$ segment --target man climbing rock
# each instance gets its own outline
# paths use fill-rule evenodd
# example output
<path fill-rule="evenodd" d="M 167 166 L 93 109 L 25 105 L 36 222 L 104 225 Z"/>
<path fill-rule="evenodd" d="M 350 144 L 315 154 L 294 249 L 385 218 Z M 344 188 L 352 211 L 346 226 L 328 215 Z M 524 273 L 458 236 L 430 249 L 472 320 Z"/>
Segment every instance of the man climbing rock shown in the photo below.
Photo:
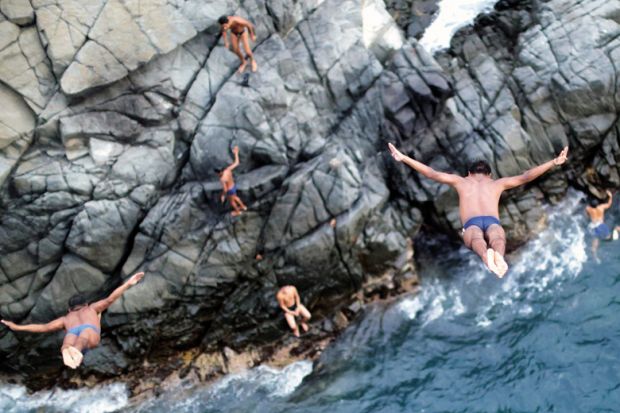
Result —
<path fill-rule="evenodd" d="M 243 73 L 247 65 L 247 59 L 250 59 L 252 72 L 257 72 L 257 64 L 249 44 L 249 37 L 252 41 L 256 42 L 256 37 L 253 24 L 244 18 L 237 16 L 222 16 L 217 20 L 220 23 L 222 36 L 224 40 L 224 44 L 227 49 L 229 48 L 229 44 L 227 35 L 227 31 L 230 30 L 231 36 L 232 51 L 238 56 L 241 61 L 241 65 L 239 66 L 238 73 Z M 240 42 L 242 43 L 246 54 L 245 58 L 240 49 Z"/>
<path fill-rule="evenodd" d="M 231 213 L 232 216 L 237 216 L 247 209 L 246 205 L 241 200 L 237 195 L 237 191 L 232 172 L 239 164 L 239 150 L 238 146 L 233 147 L 234 162 L 224 169 L 218 169 L 214 170 L 218 173 L 223 190 L 220 199 L 223 204 L 227 198 L 230 203 L 233 210 Z"/>

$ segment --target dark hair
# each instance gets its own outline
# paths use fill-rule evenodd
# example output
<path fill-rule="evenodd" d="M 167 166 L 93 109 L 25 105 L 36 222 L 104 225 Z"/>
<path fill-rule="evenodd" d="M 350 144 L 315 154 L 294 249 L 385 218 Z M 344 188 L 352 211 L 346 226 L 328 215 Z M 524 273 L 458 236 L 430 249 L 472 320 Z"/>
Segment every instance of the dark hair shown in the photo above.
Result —
<path fill-rule="evenodd" d="M 213 170 L 215 173 L 219 175 L 223 170 L 223 168 L 213 168 Z"/>
<path fill-rule="evenodd" d="M 71 310 L 76 307 L 82 305 L 87 304 L 87 297 L 83 294 L 78 293 L 78 294 L 73 295 L 68 301 L 68 306 L 70 311 Z"/>
<path fill-rule="evenodd" d="M 591 197 L 589 200 L 589 206 L 593 208 L 594 208 L 598 207 L 601 203 L 601 201 L 595 197 Z"/>
<path fill-rule="evenodd" d="M 477 160 L 473 162 L 472 162 L 469 167 L 468 169 L 468 173 L 475 174 L 482 174 L 489 175 L 491 174 L 491 170 L 490 166 L 486 161 L 482 160 Z"/>
<path fill-rule="evenodd" d="M 224 15 L 220 17 L 219 17 L 218 21 L 220 25 L 222 25 L 228 23 L 229 19 L 228 16 Z"/>

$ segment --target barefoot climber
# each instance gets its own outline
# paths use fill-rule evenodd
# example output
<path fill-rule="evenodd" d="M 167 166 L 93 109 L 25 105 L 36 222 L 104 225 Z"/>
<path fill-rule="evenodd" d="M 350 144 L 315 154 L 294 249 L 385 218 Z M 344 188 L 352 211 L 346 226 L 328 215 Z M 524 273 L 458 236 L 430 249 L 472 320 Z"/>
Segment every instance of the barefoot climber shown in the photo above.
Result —
<path fill-rule="evenodd" d="M 239 164 L 239 149 L 237 145 L 233 149 L 235 159 L 233 163 L 227 167 L 221 170 L 215 169 L 218 174 L 223 190 L 220 199 L 223 204 L 227 197 L 233 209 L 231 213 L 232 216 L 237 216 L 247 209 L 246 205 L 241 200 L 237 195 L 237 189 L 234 181 L 232 172 Z"/>
<path fill-rule="evenodd" d="M 225 46 L 228 50 L 229 46 L 227 35 L 227 32 L 230 28 L 231 34 L 232 51 L 238 56 L 241 61 L 241 64 L 238 70 L 238 73 L 243 73 L 247 65 L 247 59 L 250 59 L 252 72 L 257 72 L 257 64 L 255 60 L 249 44 L 249 36 L 254 43 L 256 40 L 253 24 L 247 20 L 238 16 L 221 16 L 218 20 L 221 26 L 221 31 Z M 240 41 L 242 42 L 247 57 L 244 57 L 239 45 Z"/>
<path fill-rule="evenodd" d="M 487 267 L 500 278 L 507 272 L 508 266 L 504 259 L 506 243 L 505 234 L 499 220 L 499 203 L 502 192 L 525 184 L 532 181 L 555 166 L 563 164 L 567 160 L 568 147 L 564 148 L 556 158 L 545 163 L 530 169 L 521 175 L 497 179 L 491 178 L 491 168 L 485 161 L 477 161 L 470 166 L 466 177 L 436 171 L 430 167 L 399 152 L 392 144 L 388 144 L 391 154 L 396 161 L 403 162 L 426 177 L 441 183 L 447 184 L 455 188 L 459 196 L 460 219 L 463 224 L 463 239 L 466 246 L 478 254 Z"/>
<path fill-rule="evenodd" d="M 306 322 L 311 319 L 311 314 L 307 309 L 300 301 L 300 297 L 296 288 L 291 285 L 285 285 L 276 293 L 276 298 L 281 308 L 284 312 L 285 319 L 296 337 L 299 337 L 299 329 L 296 323 L 296 317 L 300 317 L 301 321 L 300 324 L 304 332 L 307 332 L 309 328 Z"/>
<path fill-rule="evenodd" d="M 18 325 L 8 320 L 1 320 L 2 323 L 12 330 L 39 333 L 52 332 L 65 329 L 66 333 L 61 349 L 64 364 L 73 369 L 77 368 L 82 362 L 84 353 L 89 350 L 99 345 L 101 328 L 100 321 L 101 314 L 128 289 L 139 282 L 144 276 L 143 271 L 135 274 L 122 285 L 116 289 L 106 298 L 91 304 L 87 303 L 85 297 L 79 293 L 71 298 L 68 303 L 69 309 L 68 314 L 46 324 L 38 324 Z"/>

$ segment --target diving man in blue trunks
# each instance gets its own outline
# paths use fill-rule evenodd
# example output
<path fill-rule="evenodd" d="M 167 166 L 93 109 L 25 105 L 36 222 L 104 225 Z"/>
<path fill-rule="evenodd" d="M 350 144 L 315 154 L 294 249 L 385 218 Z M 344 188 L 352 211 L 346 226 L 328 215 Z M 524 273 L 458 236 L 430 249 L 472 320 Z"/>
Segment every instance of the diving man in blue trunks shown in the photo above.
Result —
<path fill-rule="evenodd" d="M 101 331 L 100 318 L 102 313 L 128 289 L 139 282 L 144 276 L 143 271 L 135 274 L 103 300 L 88 304 L 85 297 L 79 293 L 71 298 L 68 304 L 69 310 L 68 314 L 46 324 L 37 324 L 19 325 L 7 320 L 0 321 L 13 331 L 21 331 L 37 333 L 43 333 L 52 332 L 64 329 L 66 332 L 61 349 L 64 364 L 73 369 L 77 368 L 81 363 L 85 352 L 99 345 Z"/>
<path fill-rule="evenodd" d="M 448 184 L 455 188 L 459 196 L 459 203 L 460 217 L 463 224 L 463 238 L 465 245 L 479 255 L 486 266 L 500 278 L 507 272 L 508 266 L 504 258 L 506 244 L 505 233 L 499 221 L 499 201 L 503 191 L 520 186 L 532 181 L 555 166 L 562 165 L 567 159 L 568 147 L 564 148 L 557 158 L 530 169 L 521 175 L 497 179 L 491 178 L 491 167 L 484 161 L 478 161 L 472 164 L 469 168 L 467 176 L 463 177 L 453 174 L 440 172 L 399 152 L 392 144 L 388 144 L 391 154 L 396 161 L 403 162 L 426 177 L 441 183 Z"/>
<path fill-rule="evenodd" d="M 223 204 L 227 197 L 233 209 L 231 213 L 232 216 L 237 216 L 247 209 L 246 205 L 241 200 L 237 195 L 237 189 L 234 181 L 232 172 L 239 164 L 239 150 L 238 146 L 234 146 L 233 151 L 235 158 L 233 163 L 227 167 L 221 170 L 216 169 L 223 189 L 220 199 Z"/>
<path fill-rule="evenodd" d="M 588 206 L 586 206 L 586 211 L 591 220 L 589 227 L 594 237 L 592 244 L 592 252 L 596 261 L 599 261 L 597 253 L 599 244 L 599 240 L 607 240 L 611 239 L 615 232 L 615 238 L 620 230 L 620 226 L 615 226 L 613 233 L 609 226 L 604 221 L 604 217 L 605 211 L 611 207 L 613 202 L 612 193 L 607 189 L 608 201 L 602 204 L 598 199 L 594 198 L 591 199 Z"/>

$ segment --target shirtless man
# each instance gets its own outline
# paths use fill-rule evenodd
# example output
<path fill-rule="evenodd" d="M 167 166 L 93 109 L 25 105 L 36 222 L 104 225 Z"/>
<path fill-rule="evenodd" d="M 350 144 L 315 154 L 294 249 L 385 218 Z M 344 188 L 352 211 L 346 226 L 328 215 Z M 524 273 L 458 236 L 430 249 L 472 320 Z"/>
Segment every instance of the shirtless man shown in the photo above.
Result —
<path fill-rule="evenodd" d="M 248 31 L 252 41 L 256 42 L 256 38 L 253 24 L 247 20 L 238 16 L 221 16 L 218 20 L 221 26 L 221 31 L 225 46 L 228 50 L 229 46 L 227 35 L 227 32 L 230 28 L 231 34 L 232 49 L 242 62 L 238 70 L 238 73 L 243 73 L 247 65 L 247 58 L 250 58 L 252 72 L 257 72 L 257 64 L 255 60 L 249 44 Z M 244 49 L 246 53 L 246 57 L 244 57 L 240 49 L 239 44 L 240 39 L 243 44 Z"/>
<path fill-rule="evenodd" d="M 300 303 L 300 297 L 296 288 L 291 285 L 286 285 L 279 290 L 276 295 L 277 300 L 284 313 L 285 318 L 294 335 L 298 338 L 300 336 L 299 329 L 296 323 L 296 317 L 301 317 L 301 326 L 304 332 L 308 332 L 308 326 L 306 322 L 311 319 L 311 314 L 304 305 Z"/>
<path fill-rule="evenodd" d="M 597 253 L 600 239 L 607 240 L 618 237 L 618 232 L 620 232 L 620 226 L 616 226 L 613 231 L 610 228 L 604 221 L 604 217 L 605 211 L 611 207 L 613 200 L 612 193 L 607 189 L 608 201 L 602 204 L 598 199 L 594 198 L 591 199 L 588 206 L 586 206 L 586 211 L 592 221 L 589 227 L 594 237 L 592 244 L 592 252 L 596 260 L 599 261 Z"/>
<path fill-rule="evenodd" d="M 479 255 L 486 266 L 500 278 L 507 272 L 508 266 L 504 259 L 506 243 L 505 234 L 499 220 L 499 205 L 500 197 L 503 191 L 520 186 L 532 181 L 555 166 L 563 164 L 567 160 L 568 147 L 564 148 L 556 158 L 533 168 L 518 176 L 502 178 L 494 180 L 491 176 L 490 166 L 484 161 L 478 161 L 471 165 L 466 177 L 448 173 L 439 172 L 426 165 L 407 156 L 398 151 L 392 144 L 388 144 L 391 154 L 396 161 L 403 162 L 426 177 L 441 183 L 447 184 L 455 188 L 459 196 L 459 203 L 460 217 L 463 224 L 463 238 L 465 245 Z"/>
<path fill-rule="evenodd" d="M 85 352 L 97 346 L 100 341 L 100 318 L 102 313 L 128 289 L 139 282 L 144 276 L 143 271 L 135 274 L 122 285 L 116 289 L 106 298 L 91 304 L 87 303 L 85 297 L 79 293 L 71 298 L 68 303 L 69 311 L 67 315 L 45 324 L 37 324 L 19 325 L 7 320 L 0 321 L 13 331 L 23 331 L 37 333 L 43 333 L 52 332 L 64 329 L 66 332 L 61 349 L 64 364 L 73 369 L 77 368 L 81 363 Z"/>
<path fill-rule="evenodd" d="M 233 151 L 235 158 L 233 163 L 224 169 L 215 169 L 214 171 L 218 174 L 223 190 L 220 199 L 223 204 L 227 197 L 233 209 L 231 213 L 232 217 L 240 215 L 243 211 L 248 210 L 246 206 L 237 195 L 237 189 L 234 181 L 232 172 L 239 164 L 239 150 L 238 146 L 234 146 Z"/>

